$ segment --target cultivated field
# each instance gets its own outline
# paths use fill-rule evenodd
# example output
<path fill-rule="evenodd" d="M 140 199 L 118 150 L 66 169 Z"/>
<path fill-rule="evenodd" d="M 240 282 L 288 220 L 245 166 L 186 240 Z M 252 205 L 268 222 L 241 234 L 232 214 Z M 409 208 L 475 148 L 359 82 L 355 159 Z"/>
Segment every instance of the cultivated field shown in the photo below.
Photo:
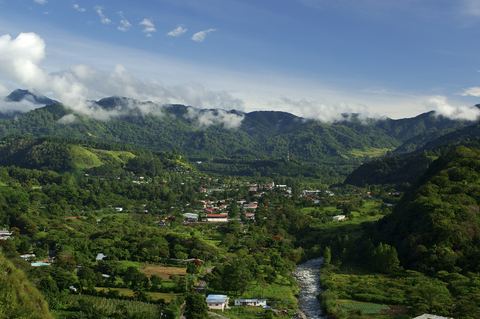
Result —
<path fill-rule="evenodd" d="M 146 275 L 150 278 L 153 274 L 157 275 L 163 279 L 161 280 L 170 280 L 169 277 L 171 275 L 186 275 L 186 268 L 164 267 L 165 266 L 151 265 L 147 265 L 140 270 L 140 271 Z"/>

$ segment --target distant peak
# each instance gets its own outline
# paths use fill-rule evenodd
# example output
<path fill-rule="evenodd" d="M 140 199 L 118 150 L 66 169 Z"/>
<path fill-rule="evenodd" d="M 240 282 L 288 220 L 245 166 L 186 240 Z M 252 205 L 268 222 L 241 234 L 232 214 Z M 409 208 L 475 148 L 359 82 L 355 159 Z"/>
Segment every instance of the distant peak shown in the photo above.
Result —
<path fill-rule="evenodd" d="M 19 102 L 23 100 L 26 100 L 36 104 L 53 104 L 58 102 L 54 100 L 39 94 L 38 92 L 32 92 L 28 90 L 16 89 L 8 95 L 5 99 L 6 101 L 11 102 Z"/>

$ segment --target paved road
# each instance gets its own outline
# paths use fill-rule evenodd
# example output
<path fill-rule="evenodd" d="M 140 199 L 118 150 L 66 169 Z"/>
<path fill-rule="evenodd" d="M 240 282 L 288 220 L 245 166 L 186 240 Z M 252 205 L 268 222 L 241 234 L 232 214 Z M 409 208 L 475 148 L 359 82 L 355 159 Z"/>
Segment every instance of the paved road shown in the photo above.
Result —
<path fill-rule="evenodd" d="M 205 275 L 212 272 L 212 271 L 215 266 L 210 266 L 212 267 L 205 268 L 206 272 L 207 273 L 203 276 L 201 281 L 199 285 L 196 290 L 197 293 L 203 294 L 204 291 L 206 287 Z"/>

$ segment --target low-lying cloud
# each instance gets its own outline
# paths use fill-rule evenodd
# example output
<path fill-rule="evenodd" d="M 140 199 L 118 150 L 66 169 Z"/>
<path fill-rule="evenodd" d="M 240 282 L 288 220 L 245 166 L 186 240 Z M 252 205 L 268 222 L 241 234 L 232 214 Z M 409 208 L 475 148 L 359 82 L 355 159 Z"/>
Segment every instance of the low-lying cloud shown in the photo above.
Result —
<path fill-rule="evenodd" d="M 192 108 L 189 108 L 185 118 L 190 119 L 196 121 L 199 128 L 207 127 L 213 125 L 222 125 L 228 129 L 234 129 L 239 127 L 244 119 L 244 115 L 239 114 L 235 113 L 230 113 L 224 110 L 219 109 L 215 110 L 200 110 Z"/>
<path fill-rule="evenodd" d="M 243 101 L 238 99 L 223 91 L 208 91 L 199 83 L 189 83 L 182 85 L 166 86 L 161 81 L 154 79 L 141 80 L 132 75 L 123 65 L 117 64 L 112 71 L 100 70 L 91 65 L 73 65 L 68 69 L 52 73 L 48 73 L 39 66 L 46 57 L 44 40 L 34 33 L 23 33 L 14 39 L 8 35 L 0 36 L 0 75 L 12 82 L 25 87 L 30 90 L 35 89 L 42 94 L 54 95 L 53 97 L 75 112 L 99 119 L 105 119 L 122 114 L 118 110 L 110 111 L 96 107 L 86 100 L 98 99 L 108 96 L 125 96 L 141 101 L 151 101 L 159 105 L 176 103 L 190 105 L 198 108 L 233 109 L 243 110 Z M 158 106 L 146 103 L 135 103 L 126 109 L 136 109 L 144 113 L 158 112 Z"/>
<path fill-rule="evenodd" d="M 26 99 L 23 100 L 19 102 L 16 102 L 6 101 L 0 98 L 0 112 L 4 114 L 13 115 L 11 114 L 25 113 L 45 105 L 40 105 Z"/>
<path fill-rule="evenodd" d="M 337 121 L 341 121 L 346 119 L 344 115 L 350 115 L 354 113 L 358 114 L 362 118 L 366 118 L 370 114 L 365 106 L 357 106 L 354 108 L 350 107 L 347 103 L 343 102 L 335 104 L 327 103 L 329 102 L 310 101 L 304 98 L 297 100 L 292 100 L 286 97 L 282 97 L 280 102 L 276 102 L 277 106 L 282 106 L 291 109 L 295 109 L 298 114 L 304 118 L 311 119 L 324 123 L 333 123 Z"/>
<path fill-rule="evenodd" d="M 448 118 L 453 119 L 458 119 L 474 121 L 477 120 L 480 115 L 480 109 L 476 107 L 472 106 L 455 106 L 450 104 L 446 96 L 436 95 L 438 96 L 432 96 L 427 98 L 423 103 L 428 110 L 434 110 L 437 115 L 441 115 Z"/>
<path fill-rule="evenodd" d="M 73 114 L 69 114 L 64 116 L 57 121 L 60 125 L 61 124 L 65 125 L 73 123 L 76 121 L 76 116 Z"/>

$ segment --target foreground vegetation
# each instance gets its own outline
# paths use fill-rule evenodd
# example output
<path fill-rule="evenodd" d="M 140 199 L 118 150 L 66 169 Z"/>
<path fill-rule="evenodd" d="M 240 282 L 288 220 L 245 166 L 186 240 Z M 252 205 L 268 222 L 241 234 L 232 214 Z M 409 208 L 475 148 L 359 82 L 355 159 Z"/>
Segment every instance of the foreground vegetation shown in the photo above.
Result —
<path fill-rule="evenodd" d="M 480 316 L 480 279 L 478 275 L 479 211 L 480 149 L 459 146 L 431 163 L 427 171 L 403 195 L 390 185 L 342 186 L 309 190 L 292 178 L 282 178 L 274 183 L 287 182 L 278 188 L 261 177 L 249 179 L 208 176 L 198 171 L 179 152 L 155 153 L 124 145 L 105 145 L 87 141 L 52 138 L 20 138 L 6 142 L 0 152 L 2 161 L 19 165 L 0 167 L 0 222 L 13 236 L 0 243 L 2 254 L 0 265 L 16 276 L 0 277 L 7 285 L 0 285 L 0 313 L 10 311 L 11 302 L 21 302 L 43 310 L 37 312 L 38 318 L 50 318 L 45 301 L 58 318 L 150 318 L 155 317 L 176 318 L 185 302 L 187 309 L 204 309 L 203 299 L 191 294 L 202 278 L 208 282 L 207 294 L 226 294 L 233 298 L 267 298 L 274 308 L 292 313 L 297 307 L 295 295 L 299 288 L 291 274 L 297 263 L 324 255 L 325 263 L 320 280 L 325 291 L 318 297 L 330 318 L 407 318 L 426 313 L 459 318 L 475 318 Z M 213 211 L 228 214 L 229 220 L 223 223 L 185 222 L 184 213 L 197 213 L 200 219 Z M 274 312 L 236 308 L 225 313 L 228 318 L 276 317 Z M 49 266 L 33 267 L 29 261 L 49 261 Z M 344 220 L 334 221 L 332 216 L 345 215 Z M 11 289 L 15 284 L 30 293 Z M 202 267 L 215 266 L 208 275 Z M 29 252 L 36 256 L 18 257 Z"/>

